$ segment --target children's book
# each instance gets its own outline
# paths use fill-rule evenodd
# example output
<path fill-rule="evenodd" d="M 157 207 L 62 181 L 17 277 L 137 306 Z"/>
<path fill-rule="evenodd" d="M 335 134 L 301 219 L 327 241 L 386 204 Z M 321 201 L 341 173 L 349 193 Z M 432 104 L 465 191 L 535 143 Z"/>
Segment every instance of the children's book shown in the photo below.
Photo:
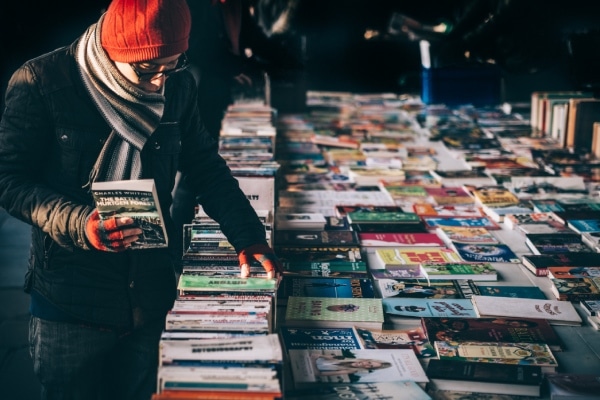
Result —
<path fill-rule="evenodd" d="M 382 300 L 385 314 L 407 317 L 445 317 L 449 318 L 468 317 L 477 317 L 477 314 L 470 299 L 428 299 L 394 298 L 386 298 Z"/>
<path fill-rule="evenodd" d="M 137 227 L 141 229 L 142 233 L 137 241 L 132 243 L 130 249 L 162 248 L 167 247 L 168 237 L 161 208 L 153 179 L 142 179 L 140 180 L 133 180 L 98 182 L 92 182 L 91 191 L 100 219 L 104 220 L 115 217 L 129 217 L 133 219 Z"/>
<path fill-rule="evenodd" d="M 505 318 L 501 317 L 485 318 L 444 318 L 426 317 L 421 320 L 422 327 L 431 343 L 437 340 L 453 342 L 475 341 L 480 342 L 512 342 L 535 343 L 545 343 L 554 351 L 562 351 L 565 346 L 552 325 L 546 319 L 520 318 Z"/>
<path fill-rule="evenodd" d="M 289 357 L 294 383 L 296 388 L 306 387 L 306 384 L 359 383 L 401 381 L 411 380 L 415 382 L 426 383 L 428 379 L 421 364 L 412 349 L 366 349 L 352 350 L 289 350 Z"/>
<path fill-rule="evenodd" d="M 548 373 L 555 372 L 558 366 L 558 362 L 548 345 L 544 343 L 504 342 L 496 342 L 466 341 L 460 342 L 440 341 L 436 340 L 433 343 L 440 360 L 450 360 L 458 362 L 480 362 L 496 364 L 504 364 L 533 365 L 541 367 L 544 373 Z"/>
<path fill-rule="evenodd" d="M 288 300 L 286 309 L 284 325 L 288 327 L 307 327 L 330 328 L 341 328 L 351 326 L 381 329 L 384 319 L 381 301 L 379 298 L 339 298 L 317 297 L 306 297 L 290 296 Z"/>

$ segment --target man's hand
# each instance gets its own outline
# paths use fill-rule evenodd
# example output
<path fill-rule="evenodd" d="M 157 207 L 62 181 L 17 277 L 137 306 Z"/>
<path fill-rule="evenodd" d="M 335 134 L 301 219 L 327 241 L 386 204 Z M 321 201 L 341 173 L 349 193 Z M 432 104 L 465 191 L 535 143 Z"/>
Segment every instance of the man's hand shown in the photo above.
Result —
<path fill-rule="evenodd" d="M 240 251 L 238 255 L 241 271 L 241 277 L 245 278 L 250 275 L 250 263 L 255 260 L 261 263 L 262 266 L 267 273 L 267 278 L 272 279 L 279 273 L 283 273 L 283 268 L 281 263 L 273 251 L 268 245 L 262 244 L 255 244 Z"/>
<path fill-rule="evenodd" d="M 86 236 L 91 246 L 98 250 L 110 252 L 120 252 L 125 250 L 130 247 L 133 242 L 137 241 L 142 233 L 142 230 L 134 224 L 134 219 L 127 217 L 114 217 L 104 220 L 100 219 L 97 209 L 87 218 L 85 230 Z"/>

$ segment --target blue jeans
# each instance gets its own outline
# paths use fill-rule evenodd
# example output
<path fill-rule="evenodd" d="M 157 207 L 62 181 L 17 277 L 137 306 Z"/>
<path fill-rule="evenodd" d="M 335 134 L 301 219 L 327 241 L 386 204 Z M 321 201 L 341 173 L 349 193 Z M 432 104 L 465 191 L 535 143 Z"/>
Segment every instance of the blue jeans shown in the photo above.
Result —
<path fill-rule="evenodd" d="M 99 399 L 148 400 L 156 390 L 159 340 L 164 324 L 159 323 L 126 333 L 73 323 L 50 321 L 31 316 L 29 333 L 30 351 L 34 366 L 34 370 L 42 386 L 42 400 L 90 400 Z"/>

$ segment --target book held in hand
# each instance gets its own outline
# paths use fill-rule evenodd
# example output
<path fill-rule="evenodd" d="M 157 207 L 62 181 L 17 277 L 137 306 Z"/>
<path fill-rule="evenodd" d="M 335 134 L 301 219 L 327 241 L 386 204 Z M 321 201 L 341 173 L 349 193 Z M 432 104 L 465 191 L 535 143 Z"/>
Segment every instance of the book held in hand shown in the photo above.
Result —
<path fill-rule="evenodd" d="M 154 181 L 153 179 L 142 179 L 140 180 L 108 181 L 104 182 L 93 182 L 91 187 L 92 195 L 101 219 L 107 219 L 113 217 L 130 217 L 143 232 L 139 239 L 131 245 L 131 249 L 163 248 L 168 246 L 168 237 Z"/>

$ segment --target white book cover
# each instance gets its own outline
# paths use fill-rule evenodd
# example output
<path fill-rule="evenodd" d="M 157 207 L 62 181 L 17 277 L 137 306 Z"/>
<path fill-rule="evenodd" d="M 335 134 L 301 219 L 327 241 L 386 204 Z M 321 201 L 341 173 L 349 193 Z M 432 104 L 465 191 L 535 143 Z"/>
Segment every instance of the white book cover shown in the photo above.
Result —
<path fill-rule="evenodd" d="M 489 296 L 473 295 L 471 300 L 477 313 L 478 317 L 513 317 L 546 319 L 550 323 L 556 325 L 571 325 L 578 326 L 582 324 L 582 320 L 572 303 L 567 301 L 535 299 L 525 298 L 514 298 L 510 297 L 504 298 L 500 301 L 493 296 Z"/>
<path fill-rule="evenodd" d="M 198 340 L 193 339 L 182 341 L 161 341 L 159 346 L 160 354 L 160 365 L 167 365 L 176 363 L 179 361 L 221 362 L 242 363 L 282 363 L 282 348 L 277 334 L 262 335 L 250 336 L 239 338 L 202 339 Z"/>
<path fill-rule="evenodd" d="M 413 349 L 347 349 L 345 350 L 289 350 L 289 356 L 294 382 L 300 387 L 307 386 L 301 384 L 310 384 L 327 382 L 336 383 L 362 383 L 400 381 L 411 381 L 424 383 L 429 381 Z"/>

